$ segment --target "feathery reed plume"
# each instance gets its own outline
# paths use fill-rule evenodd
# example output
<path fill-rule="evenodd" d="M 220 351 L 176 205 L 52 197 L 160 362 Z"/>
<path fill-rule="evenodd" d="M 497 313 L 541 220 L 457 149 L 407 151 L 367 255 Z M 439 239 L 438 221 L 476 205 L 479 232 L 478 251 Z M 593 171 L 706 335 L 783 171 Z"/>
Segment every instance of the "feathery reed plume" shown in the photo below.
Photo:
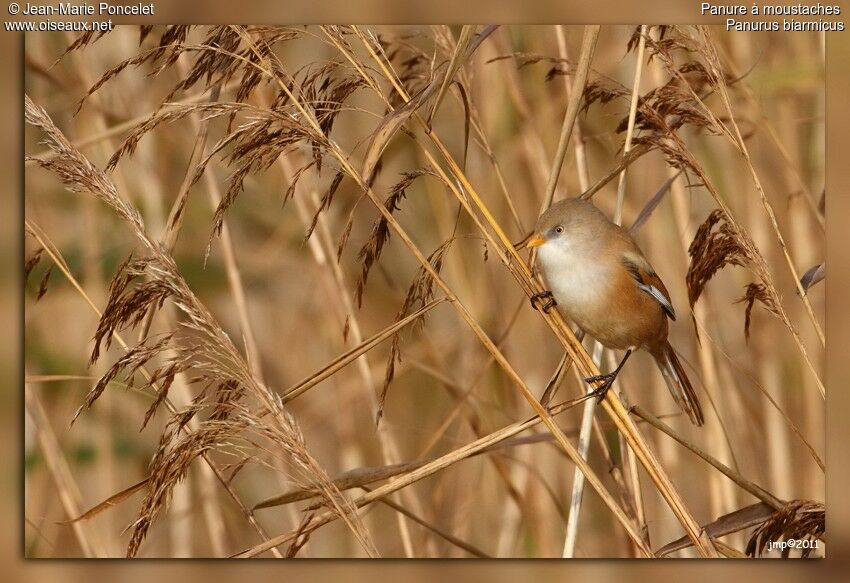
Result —
<path fill-rule="evenodd" d="M 358 252 L 357 257 L 362 262 L 361 271 L 356 283 L 354 298 L 358 306 L 362 305 L 362 299 L 368 277 L 373 265 L 379 258 L 390 237 L 390 232 L 388 220 L 385 216 L 381 216 L 375 223 L 367 240 Z M 437 176 L 433 170 L 425 168 L 403 173 L 403 178 L 392 187 L 384 202 L 384 207 L 391 214 L 398 210 L 400 202 L 406 197 L 408 189 L 417 178 L 428 175 Z"/>
<path fill-rule="evenodd" d="M 747 544 L 746 551 L 747 556 L 761 556 L 770 543 L 776 543 L 792 541 L 800 543 L 798 547 L 787 544 L 782 547 L 781 554 L 786 559 L 794 548 L 799 548 L 801 558 L 808 558 L 816 548 L 817 539 L 823 540 L 826 531 L 825 520 L 825 508 L 823 503 L 807 500 L 792 500 L 782 508 L 776 511 L 760 526 L 752 534 Z"/>
<path fill-rule="evenodd" d="M 294 420 L 283 408 L 280 398 L 253 375 L 248 365 L 213 316 L 191 291 L 165 247 L 147 237 L 141 215 L 120 197 L 111 179 L 74 148 L 43 110 L 27 97 L 25 101 L 26 121 L 44 131 L 47 144 L 58 156 L 50 161 L 36 160 L 40 165 L 54 172 L 69 189 L 75 192 L 89 192 L 108 205 L 130 224 L 137 239 L 149 255 L 136 259 L 130 257 L 121 264 L 110 285 L 109 296 L 95 335 L 92 362 L 99 358 L 102 344 L 108 347 L 115 331 L 140 324 L 151 307 L 158 308 L 169 299 L 183 315 L 176 331 L 155 342 L 146 340 L 131 350 L 108 371 L 86 398 L 85 408 L 91 407 L 112 379 L 123 371 L 128 377 L 168 347 L 177 355 L 156 370 L 152 378 L 160 384 L 155 402 L 145 415 L 145 424 L 163 401 L 175 375 L 191 370 L 194 376 L 191 383 L 205 387 L 195 397 L 192 404 L 170 418 L 151 462 L 145 496 L 128 545 L 127 556 L 135 556 L 154 518 L 167 507 L 174 488 L 184 477 L 192 461 L 212 449 L 221 448 L 248 428 L 272 438 L 321 488 L 331 509 L 349 525 L 365 550 L 374 557 L 377 553 L 355 510 L 338 491 L 308 452 Z M 248 391 L 262 404 L 263 414 L 253 416 L 242 401 Z M 185 432 L 188 421 L 204 410 L 210 414 L 191 432 Z M 131 285 L 140 276 L 147 277 L 145 281 Z M 232 415 L 233 410 L 242 411 L 242 416 Z"/>
<path fill-rule="evenodd" d="M 431 273 L 422 266 L 418 271 L 409 288 L 403 304 L 395 318 L 395 322 L 399 322 L 415 311 L 421 309 L 433 300 L 435 291 L 434 280 Z M 394 377 L 396 362 L 401 363 L 401 353 L 400 346 L 402 329 L 393 335 L 386 367 L 385 377 L 379 400 L 376 423 L 379 423 L 383 413 L 387 393 Z M 445 256 L 455 239 L 450 239 L 438 247 L 428 258 L 430 265 L 437 274 L 441 272 Z M 414 327 L 422 325 L 425 315 L 423 314 L 413 323 Z"/>
<path fill-rule="evenodd" d="M 695 234 L 688 251 L 691 260 L 686 279 L 690 305 L 693 307 L 701 295 L 707 283 L 715 274 L 719 270 L 728 265 L 746 266 L 750 261 L 749 250 L 742 245 L 721 209 L 714 209 L 700 226 Z"/>
<path fill-rule="evenodd" d="M 778 317 L 780 316 L 773 299 L 763 284 L 751 283 L 746 288 L 745 295 L 736 302 L 741 303 L 745 303 L 745 315 L 744 328 L 745 338 L 749 341 L 750 333 L 751 313 L 755 302 L 758 301 L 769 311 Z"/>
<path fill-rule="evenodd" d="M 24 265 L 24 280 L 28 279 L 31 272 L 37 266 L 41 259 L 44 249 L 40 247 L 27 259 Z"/>

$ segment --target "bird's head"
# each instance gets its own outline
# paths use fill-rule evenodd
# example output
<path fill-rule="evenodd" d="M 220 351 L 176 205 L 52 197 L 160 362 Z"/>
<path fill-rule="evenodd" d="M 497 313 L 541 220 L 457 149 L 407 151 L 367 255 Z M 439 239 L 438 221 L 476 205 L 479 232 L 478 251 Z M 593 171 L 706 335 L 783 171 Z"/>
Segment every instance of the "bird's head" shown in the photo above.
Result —
<path fill-rule="evenodd" d="M 594 240 L 593 234 L 600 224 L 600 220 L 605 221 L 604 215 L 589 201 L 574 198 L 562 200 L 554 204 L 539 217 L 531 236 L 526 244 L 526 248 L 553 247 L 572 247 Z"/>

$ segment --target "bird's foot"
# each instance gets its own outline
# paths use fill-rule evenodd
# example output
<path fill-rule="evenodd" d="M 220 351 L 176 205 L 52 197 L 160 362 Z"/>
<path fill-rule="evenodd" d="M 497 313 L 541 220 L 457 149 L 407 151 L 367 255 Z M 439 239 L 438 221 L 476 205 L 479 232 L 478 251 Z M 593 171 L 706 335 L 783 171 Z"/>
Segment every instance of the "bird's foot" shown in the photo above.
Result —
<path fill-rule="evenodd" d="M 541 310 L 545 313 L 548 313 L 551 308 L 558 304 L 555 300 L 551 291 L 545 290 L 547 291 L 538 292 L 531 296 L 530 301 L 533 308 L 537 310 Z"/>
<path fill-rule="evenodd" d="M 632 347 L 626 351 L 626 353 L 614 371 L 604 374 L 596 375 L 585 378 L 585 382 L 590 383 L 602 382 L 603 383 L 588 394 L 596 397 L 599 404 L 605 397 L 608 391 L 632 352 Z"/>
<path fill-rule="evenodd" d="M 597 387 L 591 392 L 589 394 L 596 398 L 598 403 L 602 402 L 617 376 L 616 372 L 611 372 L 611 373 L 596 375 L 585 378 L 584 381 L 588 383 L 594 383 L 602 381 L 602 384 Z"/>

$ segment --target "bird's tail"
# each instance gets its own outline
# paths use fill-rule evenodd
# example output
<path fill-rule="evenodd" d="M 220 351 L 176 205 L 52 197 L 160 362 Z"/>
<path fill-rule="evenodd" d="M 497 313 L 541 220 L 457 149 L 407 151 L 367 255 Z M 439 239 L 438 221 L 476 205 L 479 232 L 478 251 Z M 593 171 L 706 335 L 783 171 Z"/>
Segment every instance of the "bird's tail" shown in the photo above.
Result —
<path fill-rule="evenodd" d="M 661 349 L 652 353 L 671 394 L 679 406 L 689 417 L 692 422 L 698 426 L 703 425 L 703 415 L 699 400 L 682 366 L 669 342 L 665 342 Z"/>

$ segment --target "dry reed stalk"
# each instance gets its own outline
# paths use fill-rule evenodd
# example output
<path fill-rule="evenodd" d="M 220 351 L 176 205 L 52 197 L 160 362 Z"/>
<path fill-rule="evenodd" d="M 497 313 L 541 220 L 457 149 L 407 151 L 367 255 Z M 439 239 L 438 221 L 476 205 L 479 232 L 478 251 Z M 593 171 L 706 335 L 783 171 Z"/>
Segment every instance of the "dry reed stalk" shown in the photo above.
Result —
<path fill-rule="evenodd" d="M 331 479 L 339 490 L 357 488 L 404 474 L 438 459 L 442 456 L 428 456 L 427 452 L 413 461 L 381 466 L 360 467 L 340 473 Z M 493 452 L 497 452 L 523 445 L 554 441 L 553 435 L 546 433 L 537 433 L 524 437 L 516 437 L 505 439 L 478 451 L 469 458 Z M 253 510 L 275 507 L 313 498 L 317 496 L 316 490 L 296 487 L 281 494 L 263 500 L 254 505 Z M 587 397 L 579 397 L 553 406 L 556 415 L 587 400 Z M 571 437 L 578 436 L 580 429 L 576 429 L 565 432 Z M 484 438 L 490 435 L 482 433 L 478 438 Z M 664 417 L 676 417 L 675 413 Z"/>
<path fill-rule="evenodd" d="M 95 288 L 96 297 L 102 296 L 104 291 L 102 284 L 103 278 L 96 260 L 97 255 L 96 242 L 98 231 L 94 222 L 94 216 L 96 201 L 85 197 L 79 201 L 85 208 L 85 214 L 91 222 L 89 226 L 92 235 L 84 239 L 87 250 L 87 255 L 85 279 L 89 282 L 89 288 Z M 93 112 L 90 121 L 99 135 L 104 135 L 108 126 L 105 117 L 100 95 L 94 95 L 91 100 Z M 92 81 L 87 67 L 79 53 L 74 53 L 72 57 L 73 65 L 79 77 L 85 85 L 91 85 Z M 101 156 L 108 158 L 112 149 L 111 138 L 106 138 L 96 143 Z M 127 180 L 122 172 L 117 172 L 113 180 L 123 192 L 127 192 Z M 149 208 L 156 208 L 156 201 L 151 189 L 144 189 L 143 194 L 144 200 Z M 113 472 L 104 472 L 106 491 L 114 491 L 116 484 L 111 477 Z M 177 489 L 177 501 L 188 499 L 183 494 L 189 483 L 180 485 Z M 174 537 L 175 545 L 184 544 L 187 539 L 184 532 Z M 112 399 L 106 399 L 103 406 L 108 416 L 112 408 Z M 95 363 L 97 373 L 101 375 L 106 374 L 101 362 Z M 65 34 L 70 44 L 74 40 L 70 32 Z M 104 451 L 108 451 L 109 447 L 103 447 Z M 110 554 L 114 554 L 115 550 L 111 550 Z M 175 386 L 180 384 L 179 379 Z"/>
<path fill-rule="evenodd" d="M 730 235 L 755 274 L 764 283 L 759 288 L 762 297 L 786 325 L 815 380 L 822 395 L 826 394 L 822 382 L 797 331 L 791 322 L 784 309 L 764 258 L 749 236 L 746 230 L 733 215 L 729 207 L 705 172 L 702 166 L 685 145 L 678 133 L 657 112 L 644 108 L 644 114 L 654 117 L 652 124 L 660 128 L 662 133 L 655 135 L 644 141 L 652 144 L 662 150 L 674 166 L 688 168 L 698 176 L 717 204 L 730 229 Z M 685 79 L 681 71 L 670 64 L 672 57 L 656 46 L 654 55 L 662 57 L 669 72 L 683 87 L 694 103 L 699 104 L 700 110 L 691 109 L 675 116 L 675 124 L 681 124 L 687 117 L 703 127 L 709 127 L 718 134 L 727 136 L 733 144 L 740 148 L 738 138 L 715 116 Z M 718 67 L 711 65 L 716 70 L 709 79 L 716 79 L 722 76 Z M 713 83 L 721 84 L 722 80 Z M 707 48 L 703 52 L 711 52 Z"/>
<path fill-rule="evenodd" d="M 379 500 L 379 502 L 388 506 L 400 514 L 404 516 L 457 547 L 478 558 L 491 559 L 492 557 L 483 551 L 471 544 L 435 526 L 396 503 L 385 497 Z M 369 492 L 369 488 L 360 486 L 364 491 Z"/>
<path fill-rule="evenodd" d="M 774 495 L 744 477 L 739 473 L 721 462 L 685 438 L 669 426 L 650 413 L 639 406 L 635 405 L 629 410 L 672 438 L 708 463 L 743 489 L 762 501 L 777 509 L 781 508 L 784 503 Z"/>
<path fill-rule="evenodd" d="M 81 151 L 100 142 L 117 136 L 122 133 L 135 127 L 152 117 L 150 112 L 135 117 L 121 123 L 110 126 L 103 131 L 75 140 L 71 141 L 72 145 Z M 50 161 L 59 155 L 50 150 L 44 150 L 31 156 L 31 158 L 25 161 L 25 166 L 33 166 L 37 164 L 37 160 Z M 174 102 L 179 105 L 187 105 L 200 102 L 209 98 L 206 90 L 199 93 Z M 238 82 L 232 82 L 221 87 L 221 92 L 225 93 L 238 86 Z"/>
<path fill-rule="evenodd" d="M 825 466 L 824 462 L 810 442 L 805 437 L 802 432 L 793 421 L 788 414 L 765 388 L 761 383 L 757 382 L 753 377 L 748 378 L 761 394 L 769 401 L 771 405 L 783 418 L 788 428 L 797 436 L 801 443 L 807 450 L 812 459 L 818 466 L 822 472 L 825 472 Z M 732 356 L 723 350 L 707 331 L 700 327 L 700 333 L 713 342 L 717 349 L 727 361 L 731 363 L 736 369 L 734 373 L 740 375 L 749 376 L 747 372 L 738 364 Z"/>
<path fill-rule="evenodd" d="M 98 260 L 98 241 L 100 233 L 97 223 L 96 201 L 84 197 L 78 201 L 82 209 L 82 213 L 87 224 L 86 229 L 91 231 L 90 236 L 84 238 L 85 262 L 83 276 L 91 293 L 100 301 L 104 298 L 106 289 L 104 276 Z M 92 102 L 93 108 L 88 120 L 84 118 L 78 120 L 83 125 L 92 125 L 97 132 L 102 132 L 107 126 L 102 99 L 98 94 Z M 116 474 L 113 468 L 112 456 L 102 456 L 101 469 L 103 479 L 102 486 L 106 489 L 98 493 L 111 492 L 117 487 Z M 74 70 L 83 84 L 92 83 L 90 73 L 80 54 L 73 54 L 72 62 Z M 108 157 L 112 146 L 111 141 L 107 139 L 98 143 L 96 150 L 104 159 Z M 128 181 L 124 173 L 117 173 L 113 180 L 126 192 Z M 113 411 L 114 403 L 111 398 L 104 401 L 103 407 L 107 416 Z M 111 539 L 108 542 L 108 554 L 112 555 L 118 552 Z M 101 375 L 105 373 L 103 363 L 96 363 L 95 372 Z M 69 31 L 63 35 L 70 44 L 74 41 L 73 36 Z M 101 442 L 108 441 L 109 435 L 102 435 Z M 110 451 L 107 444 L 102 451 Z M 145 202 L 150 202 L 150 198 L 146 198 Z"/>
<path fill-rule="evenodd" d="M 781 415 L 777 412 L 766 407 L 764 418 L 764 429 L 767 452 L 765 463 L 768 472 L 770 488 L 783 498 L 792 498 L 794 487 L 784 478 L 794 473 L 795 468 L 789 456 L 783 454 L 790 450 L 791 442 L 790 432 L 783 422 Z M 785 402 L 781 371 L 762 362 L 759 367 L 761 375 L 765 382 L 766 391 L 772 392 L 775 401 L 784 408 Z M 773 348 L 768 345 L 767 350 Z"/>
<path fill-rule="evenodd" d="M 473 392 L 478 389 L 488 369 L 494 362 L 493 356 L 488 354 L 485 361 L 474 374 L 466 386 L 460 385 L 433 367 L 408 359 L 407 362 L 417 369 L 433 378 L 449 391 L 456 404 L 417 456 L 417 459 L 425 458 L 445 434 L 452 422 L 463 410 L 467 410 L 466 421 L 474 438 L 482 438 L 485 434 L 482 425 L 482 413 L 479 407 L 474 406 L 477 399 L 472 398 Z M 518 535 L 516 531 L 522 518 L 529 519 L 529 513 L 525 501 L 528 496 L 523 496 L 534 484 L 525 489 L 522 485 L 529 473 L 519 466 L 509 467 L 508 462 L 497 456 L 488 456 L 487 460 L 491 463 L 499 478 L 503 482 L 505 491 L 513 504 L 507 507 L 501 521 L 497 545 L 497 556 L 507 556 L 501 551 L 512 546 L 512 542 Z M 516 320 L 517 309 L 503 333 L 497 337 L 496 345 L 501 349 Z M 433 343 L 429 342 L 429 347 L 434 359 L 439 363 Z M 519 308 L 524 307 L 524 300 Z"/>
<path fill-rule="evenodd" d="M 646 41 L 647 25 L 640 25 L 640 37 L 637 49 L 635 71 L 628 117 L 628 122 L 623 150 L 625 155 L 632 149 L 632 139 L 634 132 L 638 102 L 640 95 L 640 88 L 641 78 L 644 66 L 644 54 Z M 625 199 L 626 175 L 628 169 L 625 168 L 620 172 L 617 189 L 616 207 L 614 218 L 614 222 L 619 225 L 622 224 L 622 210 Z"/>
<path fill-rule="evenodd" d="M 521 126 L 518 130 L 522 137 L 522 147 L 525 161 L 530 171 L 532 183 L 529 187 L 536 191 L 543 191 L 550 171 L 549 166 L 550 157 L 546 153 L 545 146 L 539 132 L 533 131 L 534 125 L 530 107 L 522 92 L 516 68 L 510 61 L 504 60 L 501 65 L 505 87 L 514 109 L 521 122 Z M 506 34 L 503 30 L 503 34 L 493 34 L 493 40 L 496 50 L 503 53 L 509 52 L 503 38 Z"/>
<path fill-rule="evenodd" d="M 463 386 L 433 367 L 408 358 L 405 360 L 415 368 L 431 377 L 442 385 L 450 393 L 456 404 L 416 457 L 420 459 L 425 458 L 436 445 L 463 410 L 467 411 L 467 423 L 474 438 L 482 438 L 485 434 L 482 426 L 482 415 L 479 407 L 475 407 L 475 400 L 470 397 L 484 379 L 486 371 L 495 361 L 489 353 L 485 361 L 467 384 Z M 510 544 L 508 538 L 515 534 L 509 527 L 509 523 L 527 515 L 521 493 L 526 490 L 519 486 L 513 474 L 520 474 L 521 468 L 515 466 L 514 471 L 499 457 L 488 456 L 488 460 L 493 466 L 504 485 L 505 490 L 513 504 L 506 510 L 499 536 L 497 556 L 504 556 L 501 550 Z M 518 307 L 506 329 L 496 340 L 496 345 L 501 348 L 516 320 L 516 315 L 520 312 Z M 428 346 L 435 361 L 440 361 L 433 343 L 429 341 Z M 524 478 L 526 474 L 522 474 L 519 478 Z M 525 306 L 524 300 L 520 308 Z"/>
<path fill-rule="evenodd" d="M 641 36 L 638 47 L 626 137 L 623 149 L 625 155 L 631 150 L 642 72 L 645 43 L 646 25 L 642 25 L 640 30 Z M 584 484 L 583 478 L 576 475 L 574 479 L 573 497 L 575 501 L 571 507 L 570 518 L 567 525 L 567 534 L 565 538 L 562 557 L 568 558 L 573 556 L 577 530 L 577 524 Z M 648 533 L 644 512 L 642 495 L 634 452 L 630 449 L 625 447 L 621 436 L 620 441 L 622 450 L 625 454 L 632 486 L 632 494 L 635 500 L 636 518 L 645 533 Z M 614 222 L 618 224 L 622 223 L 622 209 L 625 198 L 625 184 L 627 168 L 620 172 Z M 583 419 L 582 427 L 585 447 L 584 455 L 586 456 L 593 411 L 587 403 L 582 414 L 590 418 L 586 423 Z M 597 342 L 594 346 L 593 360 L 601 367 L 602 359 L 605 352 L 602 346 Z M 581 189 L 586 190 L 587 185 L 583 185 Z M 647 537 L 646 544 L 650 544 Z"/>
<path fill-rule="evenodd" d="M 403 328 L 414 323 L 421 318 L 428 312 L 446 300 L 442 297 L 429 302 L 421 308 L 391 325 L 357 345 L 350 350 L 333 360 L 324 367 L 287 390 L 283 394 L 284 403 L 289 402 L 324 380 L 329 378 L 341 369 L 354 362 L 373 348 L 388 339 L 394 336 Z"/>
<path fill-rule="evenodd" d="M 188 116 L 195 128 L 196 138 L 187 165 L 187 169 L 165 222 L 165 231 L 162 237 L 162 243 L 169 253 L 173 253 L 183 224 L 190 188 L 194 183 L 193 178 L 203 158 L 207 140 L 209 120 L 202 120 L 195 114 Z M 233 247 L 228 227 L 225 223 L 222 227 L 221 243 L 226 271 L 243 335 L 248 363 L 261 380 L 262 375 L 257 346 L 246 308 L 244 291 L 239 270 L 236 264 Z M 203 511 L 209 527 L 211 541 L 216 553 L 222 556 L 224 549 L 221 534 L 223 530 L 223 521 L 220 510 L 214 506 L 211 499 L 203 498 Z M 175 386 L 184 406 L 190 403 L 188 386 L 182 373 L 175 376 Z M 139 330 L 138 340 L 142 341 L 147 337 L 155 315 L 155 310 L 152 305 Z M 220 197 L 217 186 L 206 173 L 207 187 L 213 210 L 217 207 Z M 208 467 L 202 474 L 202 488 L 207 491 L 212 491 L 211 474 Z M 221 85 L 217 84 L 210 89 L 208 99 L 209 103 L 216 103 L 221 92 Z M 176 65 L 184 78 L 189 72 L 185 60 L 185 55 L 179 55 Z M 173 310 L 168 310 L 169 320 L 174 320 Z"/>
<path fill-rule="evenodd" d="M 809 200 L 807 192 L 800 192 L 799 183 L 802 179 L 800 166 L 804 158 L 800 157 L 795 163 L 782 157 L 786 171 L 782 174 L 789 194 L 787 212 L 793 219 L 788 226 L 788 239 L 798 264 L 813 265 L 801 276 L 801 285 L 808 295 L 812 295 L 811 287 L 826 278 L 826 265 L 822 261 L 824 252 L 821 245 L 825 237 L 821 226 L 802 219 L 802 215 L 808 214 L 804 208 Z M 824 437 L 824 404 L 815 390 L 811 378 L 807 376 L 802 380 L 805 385 L 799 399 L 786 394 L 789 407 L 803 408 L 802 421 L 806 434 L 817 440 L 820 448 Z M 796 116 L 796 100 L 788 96 L 779 103 L 779 117 L 775 127 L 782 132 L 782 141 L 788 145 L 805 142 L 804 134 L 795 122 Z M 797 497 L 814 499 L 823 498 L 823 474 L 818 472 L 798 472 L 794 473 L 798 479 L 793 489 Z M 818 160 L 824 159 L 820 150 L 823 143 L 823 136 L 819 134 L 823 124 L 813 124 L 811 141 L 814 147 L 811 163 L 816 173 L 823 171 Z M 806 346 L 816 346 L 817 340 L 813 331 L 808 327 L 800 331 Z M 805 319 L 804 306 L 797 304 L 795 322 Z M 823 217 L 812 196 L 813 208 Z M 816 103 L 814 113 L 817 118 L 820 103 Z M 768 131 L 772 132 L 774 128 L 771 124 L 766 124 Z M 767 111 L 762 111 L 762 117 L 767 116 Z"/>
<path fill-rule="evenodd" d="M 560 134 L 557 149 L 550 168 L 550 174 L 544 191 L 542 204 L 540 210 L 540 215 L 551 206 L 571 136 L 581 105 L 591 63 L 601 27 L 597 25 L 585 26 L 581 50 L 570 97 Z"/>
<path fill-rule="evenodd" d="M 55 435 L 52 430 L 49 420 L 39 400 L 32 390 L 30 384 L 26 383 L 24 387 L 24 397 L 25 407 L 31 422 L 34 426 L 36 435 L 51 475 L 55 482 L 61 504 L 67 516 L 70 520 L 80 513 L 80 491 L 74 480 Z M 94 557 L 102 558 L 106 556 L 101 543 L 79 523 L 73 523 L 72 527 L 76 538 L 84 555 L 89 558 Z"/>
<path fill-rule="evenodd" d="M 783 140 L 778 134 L 771 120 L 764 112 L 764 108 L 749 84 L 742 84 L 738 87 L 749 103 L 759 114 L 759 127 L 766 130 L 771 142 L 779 153 L 785 166 L 785 170 L 792 176 L 798 188 L 803 192 L 807 207 L 822 231 L 826 231 L 825 217 L 817 202 L 815 195 L 800 173 L 799 167 L 794 161 Z M 740 72 L 733 61 L 726 53 L 723 46 L 715 43 L 715 48 L 726 57 L 724 60 L 731 72 L 736 78 L 740 76 Z"/>
<path fill-rule="evenodd" d="M 733 411 L 741 404 L 741 397 L 735 387 L 720 381 L 717 371 L 718 364 L 710 344 L 697 341 L 696 348 L 699 358 L 700 379 L 713 402 L 717 395 L 724 394 L 723 402 Z M 672 182 L 671 192 L 674 215 L 683 250 L 687 248 L 689 243 L 687 234 L 689 231 L 686 204 L 686 192 L 680 180 Z M 720 458 L 727 464 L 731 463 L 735 455 L 725 431 L 725 420 L 721 416 L 721 411 L 715 409 L 718 423 L 708 422 L 704 428 L 710 443 L 724 444 Z M 712 479 L 709 486 L 712 497 L 714 514 L 718 515 L 731 509 L 730 502 L 735 500 L 730 482 Z M 699 327 L 706 327 L 711 320 L 708 303 L 697 303 L 692 308 L 692 317 Z M 686 267 L 688 262 L 687 253 L 683 253 L 682 259 Z M 723 509 L 717 503 L 721 501 L 726 505 Z"/>
<path fill-rule="evenodd" d="M 823 504 L 799 501 L 785 502 L 746 478 L 687 440 L 647 411 L 635 406 L 630 410 L 681 444 L 708 463 L 743 489 L 777 512 L 772 517 L 754 532 L 747 547 L 747 554 L 751 555 L 763 552 L 765 540 L 783 540 L 787 537 L 792 538 L 822 538 L 825 531 L 822 512 Z M 803 506 L 815 508 L 804 512 L 820 512 L 820 515 L 814 517 L 814 524 L 806 517 L 801 519 L 794 515 L 798 507 Z M 684 547 L 681 540 L 665 546 L 664 549 L 677 550 Z M 663 548 L 658 554 L 666 554 Z"/>
<path fill-rule="evenodd" d="M 747 252 L 747 259 L 753 263 L 753 269 L 755 273 L 764 283 L 762 290 L 766 292 L 772 306 L 791 334 L 794 341 L 816 383 L 822 397 L 825 397 L 825 388 L 797 331 L 793 326 L 780 300 L 764 258 L 752 242 L 743 227 L 735 220 L 731 219 L 728 223 L 734 231 L 735 238 Z M 688 153 L 684 153 L 689 158 L 688 164 L 694 171 L 719 205 L 724 217 L 728 219 L 732 216 L 729 209 L 697 160 Z"/>
<path fill-rule="evenodd" d="M 523 223 L 515 204 L 509 193 L 505 177 L 488 138 L 481 124 L 481 115 L 475 102 L 468 97 L 471 92 L 469 87 L 471 83 L 468 75 L 464 75 L 464 68 L 459 68 L 457 72 L 458 80 L 456 84 L 458 97 L 468 115 L 468 122 L 474 133 L 475 142 L 482 149 L 496 176 L 500 192 L 504 199 L 515 225 L 520 233 L 524 233 Z M 437 32 L 435 39 L 447 54 L 456 55 L 458 48 L 453 38 L 449 27 L 445 26 L 434 27 Z M 366 31 L 371 42 L 381 49 L 382 58 L 387 59 L 386 54 L 371 31 Z M 498 34 L 494 34 L 492 38 L 498 40 Z M 464 160 L 468 157 L 465 150 Z"/>
<path fill-rule="evenodd" d="M 425 478 L 462 460 L 482 452 L 545 421 L 537 415 L 525 421 L 513 423 L 424 464 L 416 467 L 399 476 L 397 480 L 376 488 L 352 502 L 359 507 L 365 506 L 415 482 Z M 256 556 L 272 548 L 286 543 L 294 539 L 297 533 L 293 532 L 280 535 L 235 555 L 238 558 L 248 558 Z M 313 518 L 304 530 L 312 531 L 338 518 L 332 513 L 326 512 Z M 552 414 L 556 415 L 585 400 L 586 395 L 551 407 Z"/>
<path fill-rule="evenodd" d="M 733 220 L 727 224 L 726 244 L 730 244 L 737 249 L 736 253 L 741 253 L 748 258 L 755 257 L 757 264 L 764 264 L 764 260 L 747 235 L 742 231 L 733 232 L 737 224 Z M 761 385 L 756 384 L 757 388 L 771 403 L 776 410 L 784 417 L 787 424 L 807 448 L 813 458 L 823 471 L 823 463 L 811 445 L 784 411 L 776 402 L 770 394 L 766 392 Z M 690 159 L 688 163 L 702 180 L 705 186 L 717 201 L 720 197 L 715 188 L 708 179 L 701 167 L 694 159 Z M 790 328 L 798 347 L 801 351 L 811 371 L 813 366 L 806 356 L 804 349 L 799 344 L 799 337 L 795 336 L 794 328 Z M 695 319 L 696 326 L 711 340 L 711 336 L 701 329 L 701 324 Z M 715 211 L 713 220 L 717 220 L 717 217 L 730 215 L 722 215 L 723 211 Z M 731 362 L 731 357 L 721 349 L 722 354 Z M 788 328 L 788 320 L 783 320 Z M 763 271 L 759 271 L 759 276 L 762 277 Z M 718 204 L 725 205 L 721 199 Z M 763 292 L 765 288 L 756 288 Z M 690 157 L 689 152 L 684 155 Z M 771 290 L 771 285 L 766 287 Z M 689 294 L 693 292 L 690 288 Z M 781 308 L 777 306 L 777 311 Z M 702 225 L 705 227 L 707 223 Z M 694 309 L 698 306 L 694 305 Z"/>
<path fill-rule="evenodd" d="M 235 249 L 227 222 L 223 222 L 221 230 L 221 249 L 226 273 L 234 304 L 244 339 L 246 357 L 251 368 L 259 378 L 263 379 L 262 367 L 258 345 L 248 312 L 246 296 L 241 273 L 237 263 Z M 187 165 L 187 173 L 181 186 L 169 217 L 168 225 L 169 229 L 165 242 L 169 249 L 173 249 L 185 214 L 185 201 L 181 201 L 187 194 L 192 184 L 191 179 L 197 171 L 207 139 L 209 120 L 201 118 L 193 113 L 189 118 L 197 133 L 196 142 Z M 221 205 L 222 197 L 219 187 L 211 172 L 204 172 L 203 177 L 211 207 L 214 212 Z M 209 92 L 208 101 L 213 105 L 227 88 L 216 83 Z M 178 69 L 184 78 L 190 73 L 183 54 L 177 60 Z M 179 217 L 178 221 L 173 221 L 172 217 Z"/>
<path fill-rule="evenodd" d="M 589 174 L 582 127 L 577 118 L 572 133 L 573 138 L 579 186 L 582 192 L 589 188 Z M 556 25 L 555 28 L 557 44 L 559 52 L 559 56 L 564 62 L 568 62 L 568 56 L 566 40 L 563 25 Z M 565 95 L 569 101 L 572 92 L 572 87 L 568 77 L 564 76 Z"/>
<path fill-rule="evenodd" d="M 573 558 L 578 532 L 578 526 L 583 497 L 585 483 L 583 474 L 576 468 L 573 473 L 573 485 L 570 497 L 570 505 L 567 518 L 566 529 L 562 551 L 561 558 Z M 578 450 L 583 459 L 588 459 L 591 432 L 594 419 L 595 403 L 592 398 L 585 402 L 582 413 L 582 418 L 578 444 Z M 601 369 L 602 347 L 599 342 L 595 343 L 592 357 Z M 637 524 L 644 524 L 639 516 Z M 588 392 L 593 390 L 588 388 Z"/>

